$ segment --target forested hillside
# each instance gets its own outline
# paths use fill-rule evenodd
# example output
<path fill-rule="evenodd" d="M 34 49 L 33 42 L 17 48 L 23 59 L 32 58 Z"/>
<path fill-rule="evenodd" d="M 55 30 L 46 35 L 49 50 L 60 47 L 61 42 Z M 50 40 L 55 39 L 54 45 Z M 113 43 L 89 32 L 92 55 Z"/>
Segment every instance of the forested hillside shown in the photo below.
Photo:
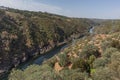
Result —
<path fill-rule="evenodd" d="M 72 18 L 68 17 L 44 12 L 40 12 L 26 11 L 3 7 L 1 8 L 0 9 L 0 80 L 119 80 L 120 78 L 120 71 L 119 73 L 120 67 L 120 60 L 119 62 L 120 54 L 120 20 L 108 20 L 96 19 L 76 18 Z M 67 44 L 67 47 L 60 50 L 60 52 L 51 58 L 38 65 L 37 64 L 27 65 L 27 68 L 20 68 L 20 64 L 27 64 L 28 61 L 28 63 L 36 58 L 41 57 L 44 59 L 42 56 L 50 53 L 49 51 L 53 50 L 64 44 Z M 92 32 L 90 31 L 92 28 Z"/>
<path fill-rule="evenodd" d="M 9 76 L 9 80 L 34 80 L 32 79 L 37 80 L 119 80 L 120 78 L 120 71 L 119 73 L 120 67 L 120 28 L 120 24 L 119 26 L 120 21 L 116 21 L 116 20 L 111 23 L 111 19 L 110 21 L 106 21 L 102 23 L 101 24 L 101 25 L 95 27 L 94 29 L 94 33 L 88 36 L 82 38 L 78 40 L 74 43 L 74 41 L 70 46 L 66 48 L 58 54 L 50 59 L 45 61 L 44 62 L 42 65 L 32 65 L 30 66 L 26 69 L 25 70 L 13 69 Z"/>
<path fill-rule="evenodd" d="M 74 36 L 74 38 L 78 38 L 88 34 L 88 32 L 92 24 L 93 26 L 94 22 L 88 19 L 71 18 L 63 16 L 52 14 L 40 12 L 25 11 L 14 9 L 7 8 L 3 8 L 1 9 L 0 10 L 0 73 L 6 72 L 10 69 L 14 67 L 16 67 L 21 63 L 26 61 L 34 56 L 36 56 L 44 53 L 64 43 L 71 41 L 73 34 Z"/>
<path fill-rule="evenodd" d="M 101 34 L 99 33 L 103 34 L 107 34 L 111 33 L 120 32 L 120 20 L 107 20 L 102 22 L 101 21 L 100 25 L 95 27 L 95 33 L 97 34 Z"/>

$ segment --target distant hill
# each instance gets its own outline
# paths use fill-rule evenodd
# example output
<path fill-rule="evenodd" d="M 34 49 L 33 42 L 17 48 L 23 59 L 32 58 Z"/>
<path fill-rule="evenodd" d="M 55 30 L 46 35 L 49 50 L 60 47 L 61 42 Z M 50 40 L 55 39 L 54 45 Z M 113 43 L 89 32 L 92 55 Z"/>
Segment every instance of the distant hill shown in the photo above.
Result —
<path fill-rule="evenodd" d="M 8 8 L 9 7 L 0 6 L 0 9 L 7 10 Z"/>

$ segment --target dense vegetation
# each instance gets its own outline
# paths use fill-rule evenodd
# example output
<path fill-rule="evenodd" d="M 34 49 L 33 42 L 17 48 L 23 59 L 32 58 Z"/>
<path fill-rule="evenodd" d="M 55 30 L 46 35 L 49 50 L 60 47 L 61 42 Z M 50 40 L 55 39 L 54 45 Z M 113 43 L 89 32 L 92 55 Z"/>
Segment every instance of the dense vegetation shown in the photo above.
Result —
<path fill-rule="evenodd" d="M 6 8 L 8 9 L 0 9 L 0 73 L 5 72 L 12 68 L 17 66 L 21 63 L 24 62 L 30 58 L 34 56 L 42 54 L 50 50 L 59 45 L 67 42 L 71 40 L 72 37 L 70 36 L 74 35 L 76 39 L 87 34 L 90 27 L 93 23 L 92 21 L 88 19 L 84 19 L 70 18 L 63 16 L 53 14 L 38 12 L 23 11 L 14 9 Z"/>
<path fill-rule="evenodd" d="M 46 61 L 40 66 L 36 65 L 32 65 L 27 68 L 28 69 L 23 70 L 13 69 L 10 75 L 9 76 L 9 80 L 21 80 L 21 76 L 23 79 L 24 80 L 60 80 L 119 80 L 120 78 L 120 71 L 119 73 L 120 67 L 120 30 L 119 32 L 120 28 L 119 22 L 118 20 L 116 24 L 111 24 L 111 21 L 106 21 L 108 22 L 101 23 L 101 25 L 100 25 L 94 29 L 95 33 L 89 36 L 83 38 L 72 44 L 72 45 L 67 48 L 66 48 L 58 54 L 52 58 Z M 104 27 L 100 26 L 104 24 Z"/>
<path fill-rule="evenodd" d="M 7 8 L 9 9 L 1 9 L 0 12 L 0 73 L 8 72 L 12 67 L 12 69 L 7 78 L 5 75 L 5 80 L 119 80 L 120 78 L 120 71 L 119 73 L 120 67 L 120 33 L 120 21 L 118 20 L 99 20 L 95 19 L 93 20 L 87 19 L 71 18 L 63 16 L 53 14 L 38 12 L 24 11 L 13 9 Z M 72 41 L 72 38 L 77 38 L 81 37 L 84 36 L 83 38 L 77 39 L 77 41 L 76 42 L 72 42 L 70 46 L 61 51 L 61 52 L 50 59 L 43 62 L 42 65 L 31 65 L 27 68 L 23 70 L 15 68 L 16 67 L 21 63 L 33 58 L 33 56 L 37 56 L 46 52 L 58 46 L 67 42 Z M 88 35 L 89 30 L 93 24 L 97 24 L 94 29 L 94 33 L 92 35 Z M 0 80 L 4 79 L 1 75 Z"/>
<path fill-rule="evenodd" d="M 107 20 L 105 21 L 100 23 L 100 25 L 95 28 L 95 33 L 98 34 L 102 33 L 103 34 L 107 34 L 111 33 L 120 32 L 120 20 Z"/>

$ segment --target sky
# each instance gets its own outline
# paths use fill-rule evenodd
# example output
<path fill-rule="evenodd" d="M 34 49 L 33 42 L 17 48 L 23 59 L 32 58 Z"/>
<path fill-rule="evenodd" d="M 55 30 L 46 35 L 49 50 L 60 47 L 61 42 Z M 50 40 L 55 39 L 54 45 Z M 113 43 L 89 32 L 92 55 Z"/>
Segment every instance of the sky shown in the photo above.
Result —
<path fill-rule="evenodd" d="M 58 14 L 70 17 L 87 18 L 93 18 L 110 19 L 120 19 L 120 0 L 0 0 L 0 6 L 2 6 L 14 8 L 23 10 L 36 11 L 48 12 L 51 13 Z"/>

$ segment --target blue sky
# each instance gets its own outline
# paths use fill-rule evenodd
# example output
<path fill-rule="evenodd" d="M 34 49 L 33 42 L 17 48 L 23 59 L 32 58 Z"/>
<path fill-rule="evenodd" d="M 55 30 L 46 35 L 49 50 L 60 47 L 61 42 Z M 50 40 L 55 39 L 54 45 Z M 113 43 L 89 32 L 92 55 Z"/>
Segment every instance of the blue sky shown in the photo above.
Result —
<path fill-rule="evenodd" d="M 104 18 L 111 19 L 120 19 L 120 0 L 0 0 L 0 4 L 1 6 L 5 6 L 15 8 L 26 10 L 37 11 L 49 12 L 52 13 L 59 14 L 72 17 L 87 18 L 101 18 L 106 19 Z"/>

